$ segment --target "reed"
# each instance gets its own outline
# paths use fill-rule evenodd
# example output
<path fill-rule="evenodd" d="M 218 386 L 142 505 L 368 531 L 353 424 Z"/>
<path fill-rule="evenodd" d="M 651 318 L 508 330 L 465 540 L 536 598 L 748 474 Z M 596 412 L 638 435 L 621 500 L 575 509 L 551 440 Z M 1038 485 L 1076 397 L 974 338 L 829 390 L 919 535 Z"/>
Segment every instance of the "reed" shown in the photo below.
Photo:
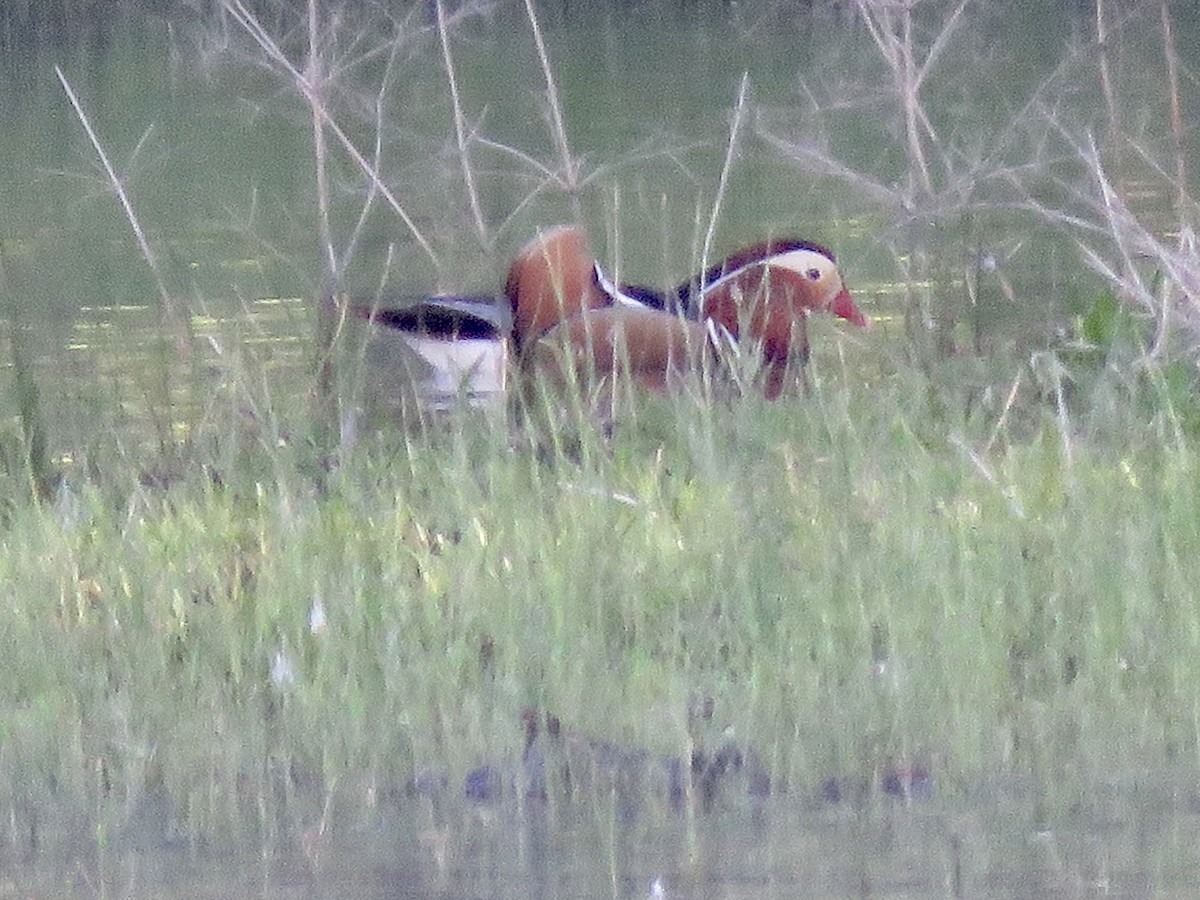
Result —
<path fill-rule="evenodd" d="M 490 241 L 470 160 L 465 117 L 456 74 L 451 53 L 446 13 L 443 0 L 436 0 L 436 10 L 438 33 L 453 108 L 456 143 L 464 181 L 467 191 L 473 220 L 481 246 L 487 251 L 490 247 Z"/>
<path fill-rule="evenodd" d="M 105 174 L 128 222 L 147 265 L 153 274 L 161 303 L 170 328 L 175 332 L 180 352 L 185 353 L 191 352 L 186 319 L 168 288 L 156 255 L 137 217 L 130 197 L 102 145 L 78 97 L 60 67 L 55 66 L 55 73 L 66 95 L 102 165 Z"/>

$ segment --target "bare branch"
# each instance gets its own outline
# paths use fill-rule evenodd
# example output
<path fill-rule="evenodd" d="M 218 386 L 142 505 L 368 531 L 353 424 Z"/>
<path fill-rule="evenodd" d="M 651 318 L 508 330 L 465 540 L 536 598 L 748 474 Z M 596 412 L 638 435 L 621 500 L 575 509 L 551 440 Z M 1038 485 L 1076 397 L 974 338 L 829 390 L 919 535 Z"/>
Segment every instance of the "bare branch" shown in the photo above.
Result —
<path fill-rule="evenodd" d="M 292 64 L 275 41 L 240 0 L 221 0 L 222 6 L 255 41 L 281 72 L 287 76 L 298 91 L 310 105 L 314 113 L 335 137 L 349 156 L 375 186 L 408 228 L 411 234 L 436 266 L 438 258 L 430 243 L 382 179 L 377 168 L 370 163 L 338 125 L 322 102 L 317 87 Z"/>
<path fill-rule="evenodd" d="M 435 0 L 435 7 L 439 37 L 452 103 L 458 153 L 470 204 L 480 242 L 484 250 L 489 249 L 490 243 L 469 157 L 469 149 L 466 133 L 465 120 L 449 43 L 446 14 L 443 0 Z"/>
<path fill-rule="evenodd" d="M 730 126 L 730 131 L 716 194 L 710 214 L 701 254 L 701 272 L 708 268 L 712 244 L 720 211 L 737 146 L 743 121 L 745 117 L 748 85 L 748 72 L 744 72 L 741 81 L 738 96 Z"/>
<path fill-rule="evenodd" d="M 120 177 L 115 170 L 88 118 L 77 95 L 71 86 L 61 68 L 56 65 L 55 72 L 103 167 L 115 194 L 129 223 L 142 254 L 154 277 L 166 315 L 178 332 L 181 352 L 189 349 L 186 331 L 186 323 L 167 287 L 156 255 L 138 219 L 129 196 Z"/>
<path fill-rule="evenodd" d="M 561 159 L 564 183 L 570 193 L 577 217 L 580 213 L 578 192 L 579 182 L 578 164 L 571 153 L 566 133 L 560 98 L 534 6 L 534 0 L 525 0 L 525 6 L 547 90 L 547 99 L 551 120 L 551 131 Z"/>

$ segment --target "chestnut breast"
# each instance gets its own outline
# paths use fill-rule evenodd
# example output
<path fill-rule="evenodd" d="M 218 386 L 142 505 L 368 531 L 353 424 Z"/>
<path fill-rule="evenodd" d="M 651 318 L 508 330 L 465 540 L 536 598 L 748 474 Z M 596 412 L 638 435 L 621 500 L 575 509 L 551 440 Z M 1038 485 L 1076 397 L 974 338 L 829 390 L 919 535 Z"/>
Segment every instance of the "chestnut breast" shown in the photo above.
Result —
<path fill-rule="evenodd" d="M 669 376 L 684 371 L 708 344 L 705 326 L 701 323 L 656 310 L 622 305 L 584 311 L 551 328 L 537 341 L 535 362 L 557 370 L 563 361 L 581 374 L 594 371 L 601 375 L 628 370 L 635 380 L 657 389 L 665 389 Z"/>

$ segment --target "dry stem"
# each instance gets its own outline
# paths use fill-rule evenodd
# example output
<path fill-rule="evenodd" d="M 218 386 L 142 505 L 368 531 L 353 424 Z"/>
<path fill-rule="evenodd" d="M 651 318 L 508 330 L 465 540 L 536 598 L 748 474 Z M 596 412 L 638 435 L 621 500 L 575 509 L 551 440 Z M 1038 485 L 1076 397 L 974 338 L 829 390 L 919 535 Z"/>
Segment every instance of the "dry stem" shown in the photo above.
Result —
<path fill-rule="evenodd" d="M 741 80 L 738 97 L 731 123 L 723 164 L 706 231 L 702 250 L 700 271 L 705 271 L 708 265 L 717 222 L 727 186 L 732 164 L 739 141 L 740 132 L 746 113 L 748 82 L 748 72 L 744 72 Z"/>
<path fill-rule="evenodd" d="M 77 96 L 60 67 L 55 66 L 55 72 L 101 163 L 126 216 L 141 251 L 154 277 L 166 316 L 176 331 L 181 352 L 190 352 L 190 341 L 187 334 L 186 323 L 167 287 L 158 260 L 134 211 L 132 203 L 121 179 L 112 165 Z"/>
<path fill-rule="evenodd" d="M 308 0 L 308 24 L 309 50 L 304 77 L 313 90 L 306 96 L 311 111 L 318 214 L 318 228 L 321 242 L 326 258 L 326 287 L 331 286 L 337 282 L 339 273 L 337 254 L 334 248 L 330 220 L 330 204 L 327 171 L 327 148 L 320 106 L 325 81 L 320 50 L 317 0 Z"/>
<path fill-rule="evenodd" d="M 579 193 L 579 166 L 571 153 L 566 133 L 560 98 L 554 79 L 553 73 L 534 6 L 534 0 L 524 0 L 547 90 L 547 99 L 551 120 L 551 131 L 561 159 L 563 180 L 571 198 L 573 209 L 577 218 L 581 218 L 581 211 Z"/>
<path fill-rule="evenodd" d="M 452 102 L 458 153 L 474 221 L 481 246 L 486 250 L 490 249 L 490 241 L 470 162 L 465 120 L 450 48 L 443 0 L 435 0 L 435 6 L 440 43 Z"/>
<path fill-rule="evenodd" d="M 1182 215 L 1189 196 L 1186 166 L 1183 115 L 1178 72 L 1178 57 L 1173 33 L 1172 22 L 1168 0 L 1161 0 L 1161 23 L 1169 93 L 1171 130 L 1173 135 L 1176 166 L 1176 212 Z"/>
<path fill-rule="evenodd" d="M 381 178 L 377 166 L 372 165 L 338 125 L 322 101 L 318 87 L 309 80 L 308 76 L 297 69 L 251 11 L 247 9 L 241 0 L 221 0 L 221 5 L 261 48 L 272 63 L 291 80 L 295 87 L 310 105 L 314 113 L 329 130 L 358 167 L 368 178 L 408 228 L 411 234 L 437 267 L 439 261 L 434 249 L 409 214 Z"/>

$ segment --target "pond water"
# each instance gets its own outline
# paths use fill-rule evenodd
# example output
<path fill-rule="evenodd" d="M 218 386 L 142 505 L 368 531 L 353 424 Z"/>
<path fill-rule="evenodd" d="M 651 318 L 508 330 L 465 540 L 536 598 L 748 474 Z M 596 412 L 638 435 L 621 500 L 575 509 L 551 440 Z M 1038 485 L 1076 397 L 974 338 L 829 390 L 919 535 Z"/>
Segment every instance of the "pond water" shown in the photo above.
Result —
<path fill-rule="evenodd" d="M 623 898 L 962 897 L 1190 897 L 1200 876 L 1200 788 L 1193 777 L 1146 773 L 1091 786 L 1054 828 L 1038 825 L 1030 785 L 1014 781 L 976 786 L 966 798 L 873 796 L 836 804 L 822 798 L 780 795 L 753 806 L 727 802 L 720 811 L 693 815 L 643 809 L 634 813 L 610 797 L 572 805 L 424 800 L 327 815 L 304 830 L 252 853 L 234 854 L 169 845 L 146 834 L 118 837 L 110 846 L 10 867 L 0 882 L 6 896 L 222 897 L 227 896 L 483 897 L 506 898 L 603 897 Z M 332 826 L 341 816 L 358 822 Z"/>
<path fill-rule="evenodd" d="M 328 220 L 344 283 L 360 297 L 496 292 L 511 254 L 547 224 L 583 218 L 614 277 L 674 284 L 694 271 L 706 243 L 716 253 L 787 231 L 834 246 L 854 291 L 882 329 L 862 353 L 872 357 L 897 336 L 897 277 L 940 278 L 971 305 L 945 318 L 992 335 L 1032 330 L 1037 344 L 1095 289 L 1079 281 L 1074 242 L 1011 212 L 1020 196 L 979 196 L 956 212 L 914 217 L 897 208 L 910 175 L 877 54 L 846 3 L 816 4 L 812 11 L 771 3 L 734 10 L 718 3 L 655 3 L 606 12 L 546 9 L 542 25 L 580 186 L 573 196 L 560 188 L 562 164 L 531 30 L 520 4 L 503 4 L 455 22 L 450 47 L 465 125 L 479 136 L 466 157 L 477 179 L 477 219 L 464 184 L 442 54 L 432 23 L 418 12 L 398 19 L 329 18 L 329 110 L 348 141 L 365 153 L 378 143 L 385 174 L 413 228 L 404 225 L 345 155 L 330 151 Z M 308 376 L 279 368 L 280 354 L 310 367 L 325 254 L 319 247 L 310 111 L 230 14 L 112 19 L 93 41 L 74 36 L 6 57 L 0 235 L 5 286 L 3 320 L 36 368 L 51 445 L 72 454 L 109 430 L 114 403 L 134 411 L 172 409 L 173 429 L 186 429 L 206 412 L 182 405 L 188 393 L 208 395 L 210 373 L 261 360 L 275 401 Z M 1027 156 L 1045 122 L 1020 119 L 1021 103 L 1079 84 L 1066 62 L 1090 26 L 1086 11 L 1058 9 L 1018 3 L 1024 29 L 1038 39 L 1020 59 L 998 53 L 974 103 L 964 104 L 952 72 L 1011 20 L 978 13 L 927 100 L 942 140 L 969 153 L 977 132 L 1009 141 L 992 152 Z M 148 355 L 120 341 L 128 333 L 144 349 L 163 331 L 164 295 L 200 337 L 189 369 L 163 372 L 171 350 Z M 58 66 L 126 193 L 146 242 L 143 249 L 54 67 Z M 793 148 L 810 143 L 870 181 L 828 179 L 828 162 L 803 164 Z M 286 13 L 271 21 L 284 50 L 300 60 L 305 46 Z M 914 246 L 942 247 L 943 261 L 927 272 L 913 272 L 907 256 Z M 1127 35 L 1122 66 L 1135 70 L 1146 36 Z M 946 187 L 931 208 L 941 210 L 959 187 L 948 155 Z M 227 326 L 219 343 L 208 339 L 215 322 Z M 1194 23 L 1180 21 L 1182 47 Z M 996 166 L 1039 164 L 1037 156 Z"/>

